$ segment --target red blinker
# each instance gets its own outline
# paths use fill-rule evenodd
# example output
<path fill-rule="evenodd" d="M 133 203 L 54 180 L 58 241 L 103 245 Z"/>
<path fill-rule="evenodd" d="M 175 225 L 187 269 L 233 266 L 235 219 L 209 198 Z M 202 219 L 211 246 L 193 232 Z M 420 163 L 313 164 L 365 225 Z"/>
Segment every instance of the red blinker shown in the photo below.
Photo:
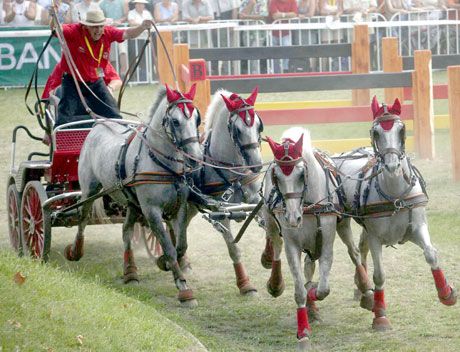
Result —
<path fill-rule="evenodd" d="M 183 94 L 177 90 L 171 90 L 167 84 L 164 86 L 166 87 L 167 99 L 170 104 L 171 104 L 177 101 L 182 98 L 184 98 L 193 101 L 196 91 L 196 84 L 193 84 L 189 92 Z M 178 103 L 177 105 L 182 111 L 187 118 L 191 118 L 193 114 L 193 110 L 195 109 L 193 103 Z M 185 106 L 187 107 L 189 112 L 189 116 L 188 117 L 185 111 Z"/>
<path fill-rule="evenodd" d="M 401 113 L 401 104 L 398 98 L 396 98 L 393 105 L 384 105 L 384 103 L 381 107 L 376 97 L 377 96 L 374 96 L 371 104 L 371 108 L 373 113 L 374 120 L 375 119 L 386 114 L 400 115 Z M 391 125 L 390 130 L 392 126 L 393 125 Z M 383 126 L 382 127 L 385 129 Z"/>
<path fill-rule="evenodd" d="M 257 97 L 258 91 L 258 87 L 255 87 L 253 91 L 249 97 L 245 100 L 235 93 L 231 94 L 229 98 L 223 95 L 221 95 L 230 113 L 240 109 L 244 107 L 251 107 L 251 109 L 246 110 L 238 112 L 238 115 L 248 127 L 252 127 L 254 123 L 255 119 L 255 114 L 253 106 L 254 106 Z M 250 113 L 249 114 L 249 118 L 246 117 L 246 112 Z"/>
<path fill-rule="evenodd" d="M 302 157 L 303 141 L 303 133 L 297 142 L 290 139 L 283 140 L 281 144 L 274 141 L 269 137 L 267 137 L 267 141 L 273 153 L 276 162 L 281 162 L 278 164 L 282 171 L 288 177 L 292 172 L 294 168 L 294 163 L 287 165 L 283 165 L 282 162 L 296 161 L 297 160 Z"/>

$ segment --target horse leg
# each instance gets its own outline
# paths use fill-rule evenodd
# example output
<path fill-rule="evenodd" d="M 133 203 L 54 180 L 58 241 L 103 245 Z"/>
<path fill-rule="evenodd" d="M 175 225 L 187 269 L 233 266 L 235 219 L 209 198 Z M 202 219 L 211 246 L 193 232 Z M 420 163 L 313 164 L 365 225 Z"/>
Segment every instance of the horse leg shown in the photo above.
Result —
<path fill-rule="evenodd" d="M 261 256 L 261 262 L 262 266 L 266 269 L 268 269 L 272 268 L 273 257 L 274 255 L 273 251 L 273 247 L 271 237 L 271 236 L 267 234 L 276 231 L 277 227 L 277 226 L 274 222 L 274 220 L 270 214 L 265 210 L 263 214 L 266 220 L 267 226 L 267 231 L 266 242 L 264 250 Z M 271 227 L 271 229 L 268 228 Z"/>
<path fill-rule="evenodd" d="M 234 238 L 232 234 L 230 228 L 230 221 L 227 219 L 220 222 L 230 231 L 223 231 L 222 235 L 226 243 L 229 255 L 233 263 L 236 279 L 236 283 L 241 295 L 253 296 L 257 293 L 257 289 L 252 284 L 247 273 L 244 265 L 241 261 L 241 253 L 239 248 L 236 243 L 233 242 Z"/>
<path fill-rule="evenodd" d="M 423 223 L 422 225 L 415 228 L 411 241 L 423 249 L 426 261 L 430 265 L 436 288 L 438 292 L 438 297 L 441 303 L 449 306 L 455 304 L 457 300 L 457 292 L 455 288 L 448 283 L 441 268 L 438 266 L 437 250 L 432 246 L 429 234 L 427 224 Z"/>
<path fill-rule="evenodd" d="M 385 275 L 383 267 L 382 254 L 382 246 L 379 240 L 375 236 L 368 235 L 369 247 L 372 256 L 374 267 L 373 280 L 375 285 L 374 294 L 374 302 L 372 311 L 374 312 L 374 317 L 372 325 L 372 328 L 378 331 L 384 331 L 392 328 L 390 322 L 386 316 L 386 307 L 384 297 L 384 288 Z"/>
<path fill-rule="evenodd" d="M 89 202 L 82 205 L 81 210 L 81 214 L 77 232 L 74 242 L 70 245 L 66 246 L 64 250 L 64 255 L 67 260 L 72 261 L 79 261 L 84 254 L 84 230 L 89 220 L 89 216 L 91 211 L 93 202 Z"/>
<path fill-rule="evenodd" d="M 123 225 L 123 230 L 124 253 L 123 276 L 123 280 L 125 284 L 132 282 L 139 282 L 137 271 L 137 266 L 136 266 L 132 249 L 131 242 L 133 234 L 134 229 L 134 225 L 138 217 L 136 209 L 131 206 L 128 206 L 126 216 Z"/>
<path fill-rule="evenodd" d="M 188 228 L 189 220 L 187 216 L 187 209 L 188 205 L 185 205 L 180 208 L 176 218 L 173 222 L 169 222 L 167 223 L 170 234 L 172 238 L 175 238 L 175 242 L 177 254 L 178 262 L 181 269 L 185 274 L 191 271 L 191 265 L 186 253 L 188 247 L 187 236 L 186 237 L 187 232 L 186 229 Z"/>
<path fill-rule="evenodd" d="M 273 297 L 277 297 L 281 295 L 284 291 L 285 287 L 285 283 L 282 275 L 281 262 L 281 256 L 283 241 L 281 237 L 276 230 L 275 234 L 273 231 L 270 235 L 273 251 L 273 257 L 271 269 L 271 275 L 268 281 L 266 286 L 268 291 Z"/>
<path fill-rule="evenodd" d="M 164 254 L 159 259 L 163 258 L 164 264 L 172 270 L 174 282 L 179 291 L 178 298 L 182 305 L 188 307 L 193 307 L 197 305 L 197 301 L 193 298 L 193 291 L 188 286 L 178 263 L 176 249 L 172 241 L 169 233 L 165 229 L 162 222 L 161 210 L 153 207 L 144 206 L 142 208 L 144 212 L 144 216 L 148 222 L 151 229 L 157 236 L 162 248 Z"/>
<path fill-rule="evenodd" d="M 313 262 L 307 254 L 304 261 L 304 273 L 306 280 L 305 287 L 307 291 L 314 287 L 317 287 L 317 283 L 313 282 L 313 277 L 315 270 L 316 265 L 314 260 Z M 306 304 L 308 315 L 310 322 L 322 322 L 320 314 L 319 309 L 316 305 L 315 301 L 311 300 L 307 295 L 307 300 Z"/>
<path fill-rule="evenodd" d="M 359 291 L 355 297 L 357 297 L 361 300 L 360 305 L 363 309 L 372 310 L 373 302 L 373 295 L 372 288 L 365 266 L 361 262 L 360 252 L 354 242 L 350 224 L 351 219 L 347 218 L 337 223 L 337 232 L 340 238 L 347 248 L 349 256 L 355 266 L 355 283 Z"/>
<path fill-rule="evenodd" d="M 304 280 L 302 275 L 301 262 L 301 250 L 293 243 L 289 239 L 285 239 L 285 245 L 286 255 L 289 266 L 295 285 L 295 292 L 294 296 L 297 306 L 297 330 L 298 350 L 307 350 L 309 346 L 309 337 L 311 333 L 311 328 L 309 324 L 309 319 L 306 303 L 307 290 L 305 289 Z M 273 248 L 276 249 L 276 244 Z"/>

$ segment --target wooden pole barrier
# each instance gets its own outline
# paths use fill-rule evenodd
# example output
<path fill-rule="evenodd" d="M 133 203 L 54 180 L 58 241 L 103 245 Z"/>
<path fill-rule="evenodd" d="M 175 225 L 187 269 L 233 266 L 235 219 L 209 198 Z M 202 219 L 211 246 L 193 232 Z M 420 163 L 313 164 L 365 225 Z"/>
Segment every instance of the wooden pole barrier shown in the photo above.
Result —
<path fill-rule="evenodd" d="M 157 66 L 158 70 L 159 80 L 161 84 L 167 84 L 171 86 L 175 86 L 174 76 L 167 57 L 169 55 L 173 63 L 173 41 L 172 32 L 168 31 L 169 32 L 161 32 L 161 36 L 165 44 L 167 52 L 166 53 L 159 39 L 157 41 L 157 60 L 158 58 Z"/>
<path fill-rule="evenodd" d="M 352 45 L 352 73 L 369 73 L 370 69 L 370 54 L 369 31 L 368 26 L 364 24 L 358 24 L 354 26 L 354 37 Z M 359 106 L 368 105 L 370 102 L 370 89 L 356 89 L 352 91 L 352 104 L 355 106 Z"/>
<path fill-rule="evenodd" d="M 460 181 L 460 66 L 448 66 L 448 92 L 450 124 L 450 131 L 451 151 L 452 165 L 453 177 L 454 181 Z"/>
<path fill-rule="evenodd" d="M 181 78 L 181 65 L 184 65 L 188 67 L 189 63 L 189 49 L 188 44 L 174 44 L 173 49 L 173 64 L 176 75 L 178 81 L 179 87 L 177 87 L 181 92 L 185 92 L 186 88 L 185 82 Z"/>
<path fill-rule="evenodd" d="M 398 49 L 398 38 L 391 37 L 387 37 L 382 39 L 382 51 L 383 71 L 388 73 L 395 72 L 402 72 L 403 68 L 402 58 L 399 54 Z M 384 88 L 385 102 L 388 104 L 392 104 L 396 98 L 400 98 L 399 99 L 402 105 L 404 97 L 404 88 Z"/>
<path fill-rule="evenodd" d="M 431 159 L 435 158 L 434 131 L 433 90 L 431 62 L 431 50 L 417 50 L 414 54 L 413 88 L 414 122 L 415 149 L 421 158 L 427 159 Z"/>

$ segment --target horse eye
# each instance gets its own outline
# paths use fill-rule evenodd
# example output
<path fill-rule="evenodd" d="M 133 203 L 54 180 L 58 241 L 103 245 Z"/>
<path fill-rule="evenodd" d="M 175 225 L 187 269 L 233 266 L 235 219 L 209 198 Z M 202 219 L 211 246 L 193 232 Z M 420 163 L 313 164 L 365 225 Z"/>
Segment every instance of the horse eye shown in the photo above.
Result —
<path fill-rule="evenodd" d="M 179 127 L 180 125 L 180 123 L 178 119 L 172 119 L 172 124 L 173 122 L 174 127 Z"/>
<path fill-rule="evenodd" d="M 374 130 L 373 133 L 373 138 L 374 140 L 378 140 L 379 136 L 379 133 L 378 132 Z"/>

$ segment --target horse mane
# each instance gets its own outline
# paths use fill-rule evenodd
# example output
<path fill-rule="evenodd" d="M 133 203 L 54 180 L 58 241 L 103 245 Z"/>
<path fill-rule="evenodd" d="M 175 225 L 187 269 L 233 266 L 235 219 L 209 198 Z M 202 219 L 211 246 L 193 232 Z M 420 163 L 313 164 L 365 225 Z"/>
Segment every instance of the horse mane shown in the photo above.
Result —
<path fill-rule="evenodd" d="M 225 107 L 224 99 L 223 101 L 221 94 L 229 98 L 232 93 L 224 89 L 218 89 L 215 93 L 205 115 L 205 124 L 204 131 L 205 137 L 209 133 L 215 124 L 215 122 L 221 114 L 218 113 Z"/>
<path fill-rule="evenodd" d="M 306 156 L 307 155 L 313 157 L 313 148 L 312 150 L 310 131 L 304 128 L 300 127 L 291 127 L 282 134 L 281 140 L 290 139 L 294 141 L 298 141 L 302 135 L 303 133 L 303 146 L 302 155 Z"/>
<path fill-rule="evenodd" d="M 161 85 L 158 90 L 156 99 L 152 105 L 149 111 L 149 122 L 151 122 L 163 99 L 165 98 L 166 94 L 166 90 L 165 86 Z"/>

